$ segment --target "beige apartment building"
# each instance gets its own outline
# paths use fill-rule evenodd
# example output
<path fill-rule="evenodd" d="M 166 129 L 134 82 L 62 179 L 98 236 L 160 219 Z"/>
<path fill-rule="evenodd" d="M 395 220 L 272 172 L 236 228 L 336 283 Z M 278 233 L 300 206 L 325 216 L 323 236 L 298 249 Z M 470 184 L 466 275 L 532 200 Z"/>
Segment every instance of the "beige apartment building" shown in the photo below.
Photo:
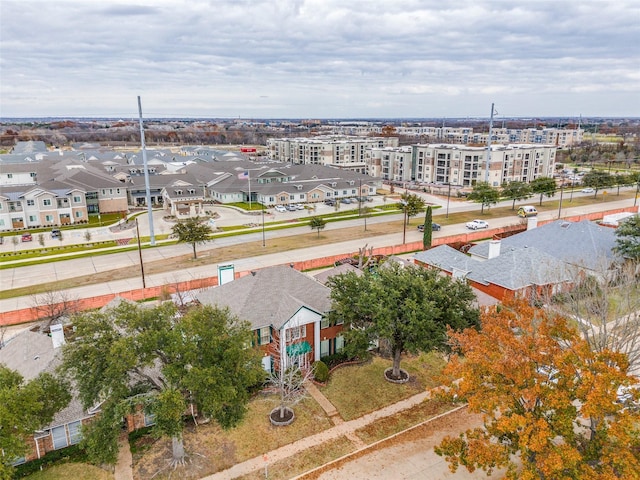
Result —
<path fill-rule="evenodd" d="M 398 182 L 447 183 L 454 185 L 471 186 L 478 181 L 487 181 L 487 148 L 452 144 L 418 144 L 410 147 L 388 148 L 371 148 L 368 157 L 368 173 L 386 180 Z M 552 177 L 555 169 L 556 147 L 547 145 L 534 145 L 514 144 L 512 145 L 492 145 L 489 161 L 488 180 L 491 186 L 500 186 L 503 182 L 518 181 L 529 182 L 540 177 Z"/>
<path fill-rule="evenodd" d="M 322 136 L 310 138 L 276 138 L 268 140 L 267 145 L 270 159 L 278 161 L 306 165 L 317 165 L 328 166 L 360 173 L 366 173 L 367 167 L 367 151 L 372 148 L 398 147 L 398 137 L 362 137 L 337 135 L 335 136 Z"/>

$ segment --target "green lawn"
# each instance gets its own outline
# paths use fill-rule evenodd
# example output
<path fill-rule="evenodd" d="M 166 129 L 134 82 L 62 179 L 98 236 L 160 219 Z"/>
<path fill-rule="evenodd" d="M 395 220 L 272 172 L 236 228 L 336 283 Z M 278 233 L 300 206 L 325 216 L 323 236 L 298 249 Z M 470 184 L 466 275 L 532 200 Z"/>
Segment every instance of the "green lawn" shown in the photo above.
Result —
<path fill-rule="evenodd" d="M 321 387 L 321 391 L 337 409 L 342 418 L 346 421 L 356 418 L 393 403 L 433 387 L 437 385 L 437 379 L 444 365 L 444 360 L 437 354 L 431 353 L 414 356 L 404 357 L 400 366 L 411 375 L 411 379 L 408 383 L 399 385 L 388 382 L 384 378 L 383 371 L 392 365 L 391 360 L 378 357 L 373 357 L 372 361 L 361 365 L 348 366 L 334 370 L 326 386 Z"/>
<path fill-rule="evenodd" d="M 28 480 L 110 480 L 114 478 L 113 474 L 102 469 L 91 465 L 78 463 L 64 463 L 66 464 L 57 465 L 24 477 Z"/>

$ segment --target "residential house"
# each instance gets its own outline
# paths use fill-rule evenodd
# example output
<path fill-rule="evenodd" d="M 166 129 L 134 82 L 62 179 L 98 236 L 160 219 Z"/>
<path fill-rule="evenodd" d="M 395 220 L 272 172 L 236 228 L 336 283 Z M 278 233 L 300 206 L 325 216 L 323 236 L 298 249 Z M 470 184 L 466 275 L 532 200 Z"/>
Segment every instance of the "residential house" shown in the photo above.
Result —
<path fill-rule="evenodd" d="M 456 278 L 465 278 L 471 286 L 499 300 L 516 296 L 532 298 L 551 294 L 571 288 L 578 277 L 587 273 L 601 278 L 618 259 L 613 249 L 615 245 L 615 235 L 612 229 L 599 226 L 589 221 L 573 222 L 560 220 L 499 240 L 494 240 L 473 246 L 467 255 L 445 245 L 417 253 L 414 257 L 416 264 L 431 268 L 437 268 Z"/>
<path fill-rule="evenodd" d="M 248 321 L 254 333 L 255 344 L 260 346 L 264 353 L 263 366 L 267 371 L 271 371 L 275 359 L 279 352 L 286 351 L 286 357 L 303 368 L 309 368 L 314 361 L 343 349 L 344 341 L 341 333 L 343 325 L 331 325 L 325 316 L 331 307 L 330 289 L 307 275 L 287 266 L 275 266 L 258 270 L 235 280 L 197 294 L 196 298 L 202 304 L 226 307 L 240 319 Z"/>
<path fill-rule="evenodd" d="M 62 351 L 61 347 L 64 343 L 64 337 L 62 325 L 53 325 L 50 337 L 46 332 L 31 330 L 26 330 L 20 333 L 6 341 L 4 347 L 0 349 L 0 363 L 11 369 L 19 372 L 26 381 L 32 380 L 41 373 L 46 372 L 53 374 L 62 361 Z M 48 452 L 79 443 L 82 439 L 81 426 L 89 422 L 99 411 L 98 407 L 91 409 L 84 409 L 79 399 L 74 395 L 68 406 L 57 413 L 48 425 L 44 425 L 28 440 L 29 451 L 25 457 L 17 460 L 16 464 L 40 458 Z"/>

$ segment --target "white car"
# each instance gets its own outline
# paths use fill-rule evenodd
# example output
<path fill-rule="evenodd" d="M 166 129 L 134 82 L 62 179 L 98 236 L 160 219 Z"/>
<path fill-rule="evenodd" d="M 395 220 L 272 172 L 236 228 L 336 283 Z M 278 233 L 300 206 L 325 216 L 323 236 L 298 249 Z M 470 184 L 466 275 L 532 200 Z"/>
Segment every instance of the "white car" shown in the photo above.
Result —
<path fill-rule="evenodd" d="M 585 188 L 580 191 L 583 193 L 593 193 L 596 191 L 592 188 Z"/>
<path fill-rule="evenodd" d="M 473 230 L 488 228 L 489 226 L 487 222 L 483 220 L 477 219 L 475 219 L 471 221 L 466 223 L 466 228 Z"/>
<path fill-rule="evenodd" d="M 275 211 L 282 213 L 287 211 L 286 207 L 282 205 L 276 205 L 275 207 Z"/>

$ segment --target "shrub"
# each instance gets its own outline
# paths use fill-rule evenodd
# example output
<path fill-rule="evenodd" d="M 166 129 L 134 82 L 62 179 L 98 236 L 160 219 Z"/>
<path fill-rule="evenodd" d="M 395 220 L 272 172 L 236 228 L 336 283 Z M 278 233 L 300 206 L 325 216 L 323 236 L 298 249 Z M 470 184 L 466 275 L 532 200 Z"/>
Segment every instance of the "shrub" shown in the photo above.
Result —
<path fill-rule="evenodd" d="M 330 368 L 350 360 L 350 358 L 343 352 L 340 352 L 330 355 L 322 357 L 322 361 Z"/>
<path fill-rule="evenodd" d="M 14 478 L 22 478 L 53 465 L 72 461 L 77 462 L 86 463 L 88 460 L 85 451 L 77 445 L 74 445 L 49 452 L 41 458 L 16 466 L 14 473 Z"/>
<path fill-rule="evenodd" d="M 329 369 L 326 363 L 320 360 L 314 363 L 314 376 L 317 381 L 323 383 L 327 381 L 329 377 Z"/>

